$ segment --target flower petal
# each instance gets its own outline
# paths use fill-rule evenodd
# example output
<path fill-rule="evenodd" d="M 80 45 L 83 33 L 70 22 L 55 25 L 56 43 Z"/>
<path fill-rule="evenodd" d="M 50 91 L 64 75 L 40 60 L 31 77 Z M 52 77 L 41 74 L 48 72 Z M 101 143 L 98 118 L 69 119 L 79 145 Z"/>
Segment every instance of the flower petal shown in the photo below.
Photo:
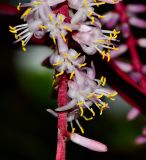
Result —
<path fill-rule="evenodd" d="M 73 100 L 72 100 L 66 105 L 59 108 L 55 109 L 55 111 L 64 111 L 69 110 L 75 107 L 75 106 L 77 102 L 75 99 Z"/>
<path fill-rule="evenodd" d="M 137 42 L 140 47 L 146 48 L 146 38 L 140 38 L 140 40 L 139 38 Z"/>
<path fill-rule="evenodd" d="M 108 150 L 106 145 L 104 145 L 104 144 L 94 140 L 81 136 L 78 134 L 74 133 L 72 134 L 71 134 L 70 138 L 72 142 L 73 142 L 84 147 L 89 149 L 93 151 L 100 152 L 106 152 Z"/>

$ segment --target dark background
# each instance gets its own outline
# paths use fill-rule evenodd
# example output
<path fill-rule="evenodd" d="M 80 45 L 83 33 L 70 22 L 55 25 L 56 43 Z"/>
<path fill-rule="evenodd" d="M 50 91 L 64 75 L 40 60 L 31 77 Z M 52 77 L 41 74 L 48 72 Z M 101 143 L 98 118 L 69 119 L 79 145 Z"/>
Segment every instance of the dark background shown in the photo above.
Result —
<path fill-rule="evenodd" d="M 41 61 L 46 58 L 50 49 L 45 46 L 38 46 L 32 45 L 28 46 L 27 53 L 24 54 L 17 45 L 12 46 L 12 37 L 0 37 L 0 52 L 1 56 L 0 61 L 0 124 L 0 160 L 8 160 L 12 159 L 19 160 L 55 160 L 57 129 L 57 120 L 46 112 L 46 108 L 56 108 L 57 104 L 53 95 L 53 90 L 51 86 L 52 82 L 53 70 L 47 69 L 41 66 Z M 78 160 L 82 159 L 87 160 L 90 158 L 93 160 L 126 160 L 130 159 L 139 160 L 146 160 L 146 145 L 136 146 L 134 143 L 134 138 L 140 134 L 145 122 L 145 117 L 141 116 L 129 123 L 126 119 L 126 115 L 131 106 L 128 105 L 124 100 L 119 97 L 117 97 L 116 101 L 111 104 L 111 110 L 105 112 L 102 116 L 98 116 L 92 121 L 88 122 L 80 121 L 85 130 L 85 136 L 95 139 L 107 144 L 109 151 L 106 153 L 95 153 L 70 142 L 67 143 L 67 160 Z M 18 4 L 18 0 L 14 2 L 14 0 L 8 1 L 1 1 L 2 2 L 14 4 Z M 139 36 L 145 34 L 143 30 L 139 32 Z M 6 21 L 12 22 L 12 19 L 6 19 Z M 134 33 L 138 30 L 133 28 Z M 2 22 L 1 25 L 0 30 L 4 24 Z M 128 3 L 129 1 L 124 0 Z"/>

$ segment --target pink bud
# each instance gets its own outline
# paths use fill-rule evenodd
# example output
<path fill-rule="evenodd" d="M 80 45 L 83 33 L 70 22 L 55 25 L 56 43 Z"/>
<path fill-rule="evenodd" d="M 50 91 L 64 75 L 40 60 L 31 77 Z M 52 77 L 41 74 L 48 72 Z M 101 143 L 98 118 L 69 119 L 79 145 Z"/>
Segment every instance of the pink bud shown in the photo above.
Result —
<path fill-rule="evenodd" d="M 141 38 L 140 40 L 139 38 L 137 42 L 140 47 L 146 48 L 146 38 Z"/>
<path fill-rule="evenodd" d="M 127 118 L 128 120 L 132 120 L 136 118 L 140 113 L 138 109 L 135 108 L 131 109 L 128 113 Z"/>
<path fill-rule="evenodd" d="M 72 142 L 73 142 L 84 147 L 89 149 L 93 151 L 102 152 L 106 152 L 108 150 L 106 145 L 103 144 L 97 141 L 84 137 L 79 135 L 79 134 L 74 133 L 72 134 L 71 134 L 70 138 Z"/>
<path fill-rule="evenodd" d="M 129 4 L 129 6 L 128 4 L 126 8 L 128 12 L 139 13 L 145 12 L 146 10 L 146 6 L 141 4 Z"/>
<path fill-rule="evenodd" d="M 142 28 L 146 28 L 146 21 L 138 18 L 136 17 L 132 17 L 129 19 L 129 23 L 134 26 L 137 27 Z"/>
<path fill-rule="evenodd" d="M 146 143 L 146 137 L 142 136 L 140 136 L 135 139 L 135 144 L 141 144 Z"/>

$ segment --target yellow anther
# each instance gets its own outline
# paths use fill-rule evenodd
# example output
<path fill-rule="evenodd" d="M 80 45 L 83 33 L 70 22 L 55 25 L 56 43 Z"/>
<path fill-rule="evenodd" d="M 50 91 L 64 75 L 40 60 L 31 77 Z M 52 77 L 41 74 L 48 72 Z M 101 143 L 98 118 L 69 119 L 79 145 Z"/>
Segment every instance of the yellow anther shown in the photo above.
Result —
<path fill-rule="evenodd" d="M 117 95 L 119 93 L 115 92 L 109 95 L 112 97 L 113 97 Z"/>
<path fill-rule="evenodd" d="M 70 76 L 70 78 L 71 80 L 74 76 L 75 72 L 73 71 Z"/>
<path fill-rule="evenodd" d="M 70 32 L 72 32 L 72 29 L 66 26 L 64 26 L 64 30 L 65 29 Z"/>
<path fill-rule="evenodd" d="M 71 131 L 72 135 L 75 131 L 75 128 L 72 128 L 72 133 Z"/>
<path fill-rule="evenodd" d="M 11 26 L 9 26 L 9 29 L 12 30 L 16 30 L 16 28 Z"/>
<path fill-rule="evenodd" d="M 95 113 L 92 107 L 90 110 L 94 118 L 95 115 Z"/>
<path fill-rule="evenodd" d="M 61 60 L 59 61 L 58 62 L 53 64 L 53 66 L 58 66 L 62 64 L 62 61 Z"/>
<path fill-rule="evenodd" d="M 80 53 L 79 52 L 77 56 L 71 56 L 75 59 L 76 59 L 82 54 Z"/>
<path fill-rule="evenodd" d="M 47 29 L 47 27 L 43 25 L 40 25 L 39 28 L 42 29 Z"/>
<path fill-rule="evenodd" d="M 94 3 L 98 2 L 96 1 L 98 0 L 94 0 Z"/>
<path fill-rule="evenodd" d="M 116 31 L 116 29 L 114 29 L 113 32 L 114 35 L 120 34 L 120 31 Z"/>
<path fill-rule="evenodd" d="M 79 64 L 80 69 L 82 67 L 84 67 L 88 64 L 86 63 L 82 63 L 84 64 Z"/>
<path fill-rule="evenodd" d="M 21 44 L 24 48 L 25 44 L 25 43 L 22 39 Z"/>
<path fill-rule="evenodd" d="M 93 12 L 91 9 L 90 12 L 88 14 L 89 18 L 92 14 Z"/>
<path fill-rule="evenodd" d="M 55 78 L 52 83 L 52 85 L 53 87 L 56 82 Z"/>
<path fill-rule="evenodd" d="M 102 39 L 99 39 L 98 41 L 97 39 L 97 43 L 104 43 L 106 41 Z"/>
<path fill-rule="evenodd" d="M 34 1 L 36 2 L 33 2 L 33 6 L 36 5 L 40 5 L 42 3 L 38 1 Z"/>
<path fill-rule="evenodd" d="M 98 15 L 98 18 L 104 18 L 106 17 L 102 15 Z"/>
<path fill-rule="evenodd" d="M 80 101 L 76 104 L 79 106 L 82 106 L 84 103 L 84 101 Z"/>
<path fill-rule="evenodd" d="M 79 107 L 81 112 L 80 115 L 82 117 L 84 113 L 83 109 L 80 105 Z"/>
<path fill-rule="evenodd" d="M 19 3 L 17 7 L 17 10 L 20 11 L 21 3 Z"/>
<path fill-rule="evenodd" d="M 63 23 L 65 21 L 63 19 L 63 15 L 61 13 L 59 16 L 60 21 Z"/>
<path fill-rule="evenodd" d="M 114 45 L 112 49 L 116 51 L 120 49 L 118 47 L 117 49 Z"/>
<path fill-rule="evenodd" d="M 59 72 L 61 73 L 56 74 L 56 78 L 57 77 L 61 76 L 64 72 L 64 71 Z"/>
<path fill-rule="evenodd" d="M 26 52 L 26 48 L 22 46 L 22 51 L 25 52 Z"/>
<path fill-rule="evenodd" d="M 18 37 L 17 34 L 15 34 L 15 38 L 17 41 Z"/>
<path fill-rule="evenodd" d="M 104 5 L 106 3 L 104 2 L 96 3 L 96 0 L 93 2 L 95 2 L 97 7 L 101 6 L 99 5 Z"/>
<path fill-rule="evenodd" d="M 103 87 L 106 83 L 106 79 L 103 75 L 100 80 L 100 83 Z"/>
<path fill-rule="evenodd" d="M 82 117 L 87 121 L 89 121 L 93 119 L 93 117 L 88 118 L 84 116 Z"/>
<path fill-rule="evenodd" d="M 105 57 L 105 50 L 102 50 L 104 51 L 98 52 L 102 55 L 102 59 L 106 58 Z"/>
<path fill-rule="evenodd" d="M 63 52 L 63 56 L 68 57 L 69 55 L 70 54 L 64 53 Z"/>
<path fill-rule="evenodd" d="M 16 34 L 18 32 L 15 30 L 9 30 L 9 32 Z"/>
<path fill-rule="evenodd" d="M 52 36 L 53 42 L 56 46 L 56 40 L 54 35 Z"/>
<path fill-rule="evenodd" d="M 92 26 L 95 22 L 95 19 L 92 15 L 91 20 L 91 21 Z"/>
<path fill-rule="evenodd" d="M 80 128 L 82 134 L 84 134 L 84 130 L 82 126 L 78 127 Z"/>
<path fill-rule="evenodd" d="M 88 5 L 87 0 L 84 0 L 84 4 L 87 9 L 88 7 Z"/>
<path fill-rule="evenodd" d="M 88 98 L 88 99 L 92 97 L 94 94 L 95 93 L 91 93 L 85 97 Z"/>
<path fill-rule="evenodd" d="M 33 10 L 30 8 L 28 8 L 23 14 L 21 17 L 21 19 L 22 19 L 27 16 L 28 16 L 28 14 Z"/>
<path fill-rule="evenodd" d="M 98 99 L 99 99 L 103 97 L 104 95 L 105 94 L 101 94 L 95 97 Z"/>
<path fill-rule="evenodd" d="M 110 60 L 110 52 L 109 54 L 110 51 L 106 53 L 107 58 L 107 62 L 111 61 Z"/>
<path fill-rule="evenodd" d="M 62 38 L 64 41 L 65 43 L 66 41 L 66 39 L 63 33 L 61 33 Z"/>
<path fill-rule="evenodd" d="M 53 22 L 53 18 L 51 14 L 48 14 L 48 16 L 51 22 Z"/>
<path fill-rule="evenodd" d="M 106 103 L 101 107 L 100 111 L 100 115 L 102 115 L 103 111 L 107 108 L 108 103 Z"/>

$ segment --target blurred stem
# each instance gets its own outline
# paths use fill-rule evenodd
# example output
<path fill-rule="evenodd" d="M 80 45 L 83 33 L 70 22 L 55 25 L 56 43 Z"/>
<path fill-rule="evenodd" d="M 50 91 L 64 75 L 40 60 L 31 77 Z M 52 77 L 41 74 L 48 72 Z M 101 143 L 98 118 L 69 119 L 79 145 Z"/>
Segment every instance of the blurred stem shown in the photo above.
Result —
<path fill-rule="evenodd" d="M 142 89 L 142 91 L 146 93 L 146 78 L 142 70 L 142 63 L 139 57 L 138 51 L 137 51 L 136 47 L 136 43 L 137 43 L 135 38 L 131 30 L 130 29 L 130 34 L 128 35 L 130 35 L 127 40 L 126 42 L 130 52 L 132 65 L 133 66 L 133 70 L 137 72 L 141 73 L 142 76 L 140 84 Z M 126 13 L 124 4 L 121 2 L 116 5 L 116 10 L 120 15 L 121 16 L 120 19 L 121 23 L 128 23 L 129 18 L 128 17 Z"/>

